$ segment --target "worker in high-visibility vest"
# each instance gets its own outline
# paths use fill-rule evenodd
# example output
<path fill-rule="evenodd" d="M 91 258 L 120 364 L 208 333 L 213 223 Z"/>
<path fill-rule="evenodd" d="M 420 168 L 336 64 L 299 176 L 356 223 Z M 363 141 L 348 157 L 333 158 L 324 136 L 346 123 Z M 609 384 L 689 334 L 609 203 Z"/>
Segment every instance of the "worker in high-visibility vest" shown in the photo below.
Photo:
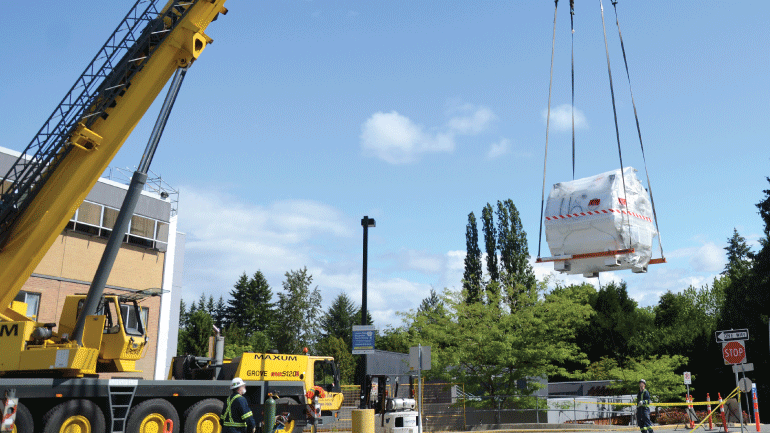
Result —
<path fill-rule="evenodd" d="M 256 425 L 253 415 L 244 396 L 246 389 L 245 383 L 241 378 L 237 377 L 231 381 L 231 387 L 232 392 L 227 400 L 220 418 L 223 428 L 221 433 L 251 433 L 255 431 Z"/>
<path fill-rule="evenodd" d="M 638 425 L 642 433 L 653 433 L 652 423 L 650 417 L 650 395 L 646 388 L 646 379 L 640 379 L 639 384 L 639 392 L 637 395 L 637 419 Z"/>

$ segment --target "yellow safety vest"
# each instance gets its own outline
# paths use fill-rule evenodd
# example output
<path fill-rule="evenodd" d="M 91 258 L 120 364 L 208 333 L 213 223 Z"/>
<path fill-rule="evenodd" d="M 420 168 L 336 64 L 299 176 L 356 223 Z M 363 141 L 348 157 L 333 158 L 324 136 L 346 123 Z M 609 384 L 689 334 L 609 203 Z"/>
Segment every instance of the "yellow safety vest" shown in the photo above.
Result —
<path fill-rule="evenodd" d="M 232 427 L 247 427 L 247 423 L 245 421 L 247 418 L 253 415 L 252 411 L 249 411 L 241 416 L 240 422 L 236 422 L 233 418 L 232 410 L 232 404 L 237 398 L 242 397 L 241 395 L 236 393 L 227 399 L 227 404 L 225 412 L 221 416 L 223 426 Z"/>

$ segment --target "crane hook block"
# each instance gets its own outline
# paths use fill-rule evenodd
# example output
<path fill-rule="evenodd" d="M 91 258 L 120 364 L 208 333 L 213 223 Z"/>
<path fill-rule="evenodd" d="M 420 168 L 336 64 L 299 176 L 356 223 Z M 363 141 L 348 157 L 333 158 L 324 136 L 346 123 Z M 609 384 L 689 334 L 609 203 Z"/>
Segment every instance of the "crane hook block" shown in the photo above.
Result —
<path fill-rule="evenodd" d="M 102 141 L 102 136 L 89 129 L 82 123 L 78 123 L 70 138 L 69 143 L 77 147 L 87 151 L 91 151 L 96 149 Z"/>

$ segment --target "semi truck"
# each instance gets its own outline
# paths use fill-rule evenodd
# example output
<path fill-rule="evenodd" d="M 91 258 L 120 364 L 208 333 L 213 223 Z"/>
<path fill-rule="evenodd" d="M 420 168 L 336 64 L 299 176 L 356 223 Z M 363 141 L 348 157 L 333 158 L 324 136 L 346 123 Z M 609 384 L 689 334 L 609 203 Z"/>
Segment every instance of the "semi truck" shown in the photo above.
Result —
<path fill-rule="evenodd" d="M 88 294 L 66 296 L 57 323 L 43 323 L 26 316 L 26 304 L 13 300 L 166 83 L 174 76 L 171 86 L 177 92 L 181 79 L 213 40 L 205 33 L 208 26 L 227 11 L 222 0 L 138 0 L 0 182 L 0 391 L 3 427 L 17 433 L 159 433 L 220 433 L 219 415 L 233 376 L 246 380 L 248 402 L 259 422 L 267 396 L 276 399 L 278 413 L 284 413 L 278 432 L 287 433 L 311 423 L 330 423 L 342 404 L 338 371 L 332 358 L 302 354 L 246 353 L 236 359 L 224 359 L 220 349 L 213 358 L 190 356 L 174 358 L 166 380 L 136 379 L 136 363 L 147 351 L 148 341 L 138 304 L 145 297 L 158 295 L 157 289 L 130 293 L 108 293 L 96 282 L 100 273 L 109 275 L 108 245 Z M 307 406 L 310 400 L 321 393 L 320 412 Z M 112 234 L 119 246 L 124 236 L 116 224 Z M 129 312 L 140 321 L 138 326 L 127 326 Z M 134 212 L 126 199 L 121 212 Z M 163 110 L 167 116 L 174 100 Z"/>

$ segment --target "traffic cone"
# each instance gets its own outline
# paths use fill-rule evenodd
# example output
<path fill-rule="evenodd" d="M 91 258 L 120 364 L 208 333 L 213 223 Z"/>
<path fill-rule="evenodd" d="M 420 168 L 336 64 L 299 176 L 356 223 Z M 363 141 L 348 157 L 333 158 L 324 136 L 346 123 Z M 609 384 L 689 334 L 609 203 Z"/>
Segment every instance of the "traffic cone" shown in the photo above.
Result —
<path fill-rule="evenodd" d="M 711 413 L 712 409 L 711 410 L 711 405 L 710 396 L 708 392 L 707 394 L 707 410 L 709 414 L 709 430 L 713 429 L 713 425 Z"/>
<path fill-rule="evenodd" d="M 756 429 L 758 433 L 760 430 L 760 422 L 758 408 L 757 391 L 756 384 L 755 382 L 752 386 L 753 403 L 754 409 L 754 414 L 756 425 Z"/>
<path fill-rule="evenodd" d="M 693 408 L 692 402 L 693 402 L 692 396 L 688 396 L 688 401 L 689 405 L 688 406 L 689 410 L 688 417 L 690 421 L 690 429 L 694 429 L 695 424 L 691 414 L 694 413 Z"/>
<path fill-rule="evenodd" d="M 723 401 L 721 395 L 721 393 L 718 393 L 719 400 L 720 414 L 722 420 L 725 433 L 729 433 L 728 431 L 727 422 L 725 417 Z"/>

